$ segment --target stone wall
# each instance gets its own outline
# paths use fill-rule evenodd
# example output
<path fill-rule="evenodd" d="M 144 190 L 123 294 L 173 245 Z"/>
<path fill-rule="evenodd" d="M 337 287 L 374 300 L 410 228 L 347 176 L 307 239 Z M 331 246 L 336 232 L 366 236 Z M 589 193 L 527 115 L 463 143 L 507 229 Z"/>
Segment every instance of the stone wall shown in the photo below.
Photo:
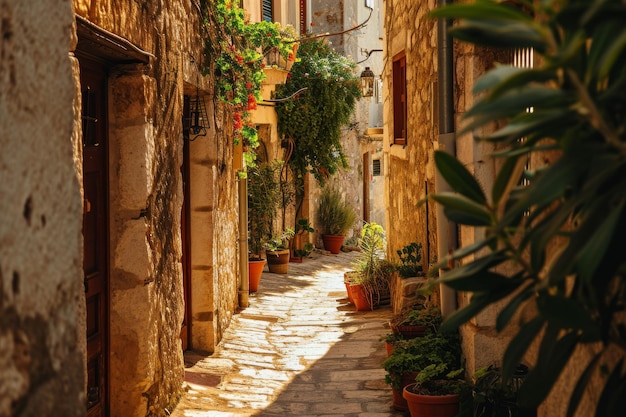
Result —
<path fill-rule="evenodd" d="M 209 322 L 209 326 L 196 328 L 195 336 L 204 331 L 207 347 L 215 347 L 238 305 L 237 186 L 232 166 L 232 126 L 229 111 L 214 104 L 212 79 L 199 75 L 198 62 L 202 56 L 197 3 L 183 0 L 148 2 L 124 1 L 116 2 L 79 0 L 29 3 L 29 8 L 15 0 L 6 0 L 0 3 L 1 54 L 0 69 L 0 206 L 3 214 L 0 220 L 0 416 L 85 416 L 86 394 L 85 288 L 83 282 L 81 100 L 79 64 L 73 53 L 78 41 L 73 11 L 112 35 L 126 40 L 151 57 L 149 65 L 108 64 L 109 202 L 110 333 L 109 340 L 110 416 L 164 416 L 172 409 L 182 386 L 183 367 L 180 332 L 183 315 L 181 252 L 181 209 L 183 198 L 181 175 L 183 139 L 183 95 L 195 93 L 197 84 L 210 98 L 213 125 L 210 134 L 191 151 L 190 164 L 205 169 L 197 172 L 192 194 L 206 198 L 194 201 L 193 212 L 202 214 L 192 220 L 194 248 L 191 254 L 196 287 L 205 282 L 208 288 L 193 312 L 192 323 Z M 80 51 L 97 56 L 100 50 Z"/>
<path fill-rule="evenodd" d="M 112 415 L 135 416 L 161 416 L 171 409 L 181 389 L 183 370 L 180 331 L 183 315 L 183 299 L 181 253 L 181 211 L 183 200 L 183 187 L 181 175 L 183 139 L 183 94 L 195 94 L 195 85 L 202 89 L 213 115 L 208 135 L 197 139 L 190 148 L 191 196 L 190 260 L 191 264 L 191 348 L 212 352 L 238 305 L 237 186 L 232 161 L 232 126 L 228 110 L 219 105 L 212 93 L 213 81 L 199 75 L 203 57 L 197 9 L 192 2 L 180 0 L 139 3 L 133 1 L 115 2 L 89 2 L 75 0 L 76 12 L 106 30 L 131 42 L 154 57 L 148 67 L 134 70 L 116 66 L 110 76 L 111 202 L 110 206 L 111 230 L 110 402 Z"/>
<path fill-rule="evenodd" d="M 0 154 L 0 417 L 43 416 L 85 416 L 85 410 L 85 345 L 84 328 L 85 304 L 82 265 L 82 200 L 80 184 L 80 152 L 77 145 L 79 132 L 74 117 L 80 110 L 74 100 L 76 93 L 73 75 L 77 71 L 68 55 L 68 47 L 76 41 L 69 36 L 74 21 L 70 1 L 29 2 L 27 8 L 22 0 L 2 0 L 0 6 Z"/>
<path fill-rule="evenodd" d="M 383 164 L 385 176 L 385 184 L 387 240 L 387 252 L 389 259 L 398 260 L 395 251 L 414 241 L 423 244 L 422 259 L 424 271 L 436 260 L 437 252 L 436 223 L 436 207 L 431 203 L 419 206 L 419 201 L 434 190 L 435 172 L 432 158 L 437 140 L 437 96 L 436 87 L 437 75 L 436 24 L 426 15 L 434 6 L 434 0 L 419 2 L 403 0 L 391 3 L 385 2 L 384 20 L 385 34 L 384 38 L 386 63 L 383 74 L 385 135 L 383 145 L 384 155 Z M 393 119 L 392 95 L 390 89 L 392 85 L 392 58 L 403 51 L 406 56 L 407 88 L 407 146 L 392 145 L 393 126 L 389 124 Z"/>

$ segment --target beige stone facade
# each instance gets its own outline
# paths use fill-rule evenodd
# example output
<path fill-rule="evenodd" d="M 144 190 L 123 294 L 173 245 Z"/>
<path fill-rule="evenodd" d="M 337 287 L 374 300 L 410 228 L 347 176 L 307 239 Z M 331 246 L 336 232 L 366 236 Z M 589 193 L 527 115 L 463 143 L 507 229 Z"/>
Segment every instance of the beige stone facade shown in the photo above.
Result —
<path fill-rule="evenodd" d="M 59 1 L 48 4 L 6 0 L 1 6 L 2 21 L 0 97 L 0 198 L 3 216 L 0 220 L 0 416 L 165 416 L 177 400 L 183 379 L 182 346 L 208 352 L 214 349 L 237 308 L 240 283 L 237 177 L 233 167 L 232 121 L 228 110 L 219 105 L 213 94 L 213 79 L 199 75 L 203 44 L 198 36 L 200 21 L 197 3 L 183 0 L 149 2 Z M 198 94 L 204 96 L 210 117 L 208 135 L 191 141 L 185 135 L 186 101 Z M 90 117 L 90 99 L 97 89 L 103 99 L 100 119 Z M 87 167 L 98 149 L 105 165 L 95 177 Z M 86 125 L 99 127 L 95 142 L 87 144 Z M 92 261 L 99 266 L 99 281 L 93 280 Z M 97 210 L 99 218 L 92 223 L 86 219 Z M 105 225 L 94 234 L 88 234 L 91 226 Z M 99 242 L 98 251 L 91 252 L 93 238 Z"/>

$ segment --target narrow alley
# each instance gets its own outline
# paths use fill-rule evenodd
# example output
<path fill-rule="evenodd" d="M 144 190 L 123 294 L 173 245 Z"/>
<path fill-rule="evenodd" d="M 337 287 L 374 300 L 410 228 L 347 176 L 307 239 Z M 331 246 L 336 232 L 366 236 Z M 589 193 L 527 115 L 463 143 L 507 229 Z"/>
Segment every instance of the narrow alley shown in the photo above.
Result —
<path fill-rule="evenodd" d="M 335 255 L 316 253 L 301 263 L 290 263 L 287 276 L 264 272 L 258 292 L 250 295 L 250 306 L 235 316 L 214 354 L 208 357 L 192 352 L 185 353 L 185 380 L 186 394 L 172 414 L 176 417 L 302 416 L 349 417 L 388 417 L 405 415 L 392 409 L 392 390 L 384 381 L 385 372 L 380 366 L 386 356 L 385 345 L 379 338 L 388 332 L 388 322 L 391 316 L 391 309 L 388 305 L 370 312 L 359 312 L 347 301 L 343 272 L 350 270 L 356 252 L 342 253 Z"/>

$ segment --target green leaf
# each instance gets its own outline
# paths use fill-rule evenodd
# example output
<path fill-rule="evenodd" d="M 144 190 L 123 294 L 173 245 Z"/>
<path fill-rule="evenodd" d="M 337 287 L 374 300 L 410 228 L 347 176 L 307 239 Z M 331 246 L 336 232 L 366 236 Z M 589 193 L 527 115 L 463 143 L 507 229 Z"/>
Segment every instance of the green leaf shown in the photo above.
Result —
<path fill-rule="evenodd" d="M 506 287 L 512 291 L 522 282 L 518 280 L 517 281 L 503 275 L 487 271 L 482 271 L 473 275 L 455 279 L 442 279 L 441 282 L 458 291 L 466 291 L 477 292 L 501 289 Z"/>
<path fill-rule="evenodd" d="M 515 22 L 503 20 L 464 20 L 449 31 L 452 35 L 459 39 L 480 45 L 499 48 L 532 48 L 540 52 L 546 51 L 546 43 L 541 32 L 536 29 L 533 24 L 522 22 Z"/>
<path fill-rule="evenodd" d="M 507 294 L 488 292 L 483 293 L 474 293 L 469 304 L 461 309 L 456 311 L 443 322 L 440 328 L 440 332 L 448 332 L 455 331 L 460 326 L 470 320 L 478 314 L 485 308 L 492 303 L 497 301 L 505 296 Z"/>
<path fill-rule="evenodd" d="M 570 403 L 569 401 L 566 417 L 574 417 L 577 408 L 582 398 L 587 385 L 589 382 L 596 368 L 598 362 L 602 355 L 601 353 L 596 353 L 593 358 L 589 363 L 579 378 L 570 397 Z"/>
<path fill-rule="evenodd" d="M 430 16 L 437 18 L 455 18 L 482 19 L 488 16 L 494 19 L 520 21 L 530 21 L 529 16 L 515 8 L 487 0 L 478 0 L 473 4 L 464 4 L 456 3 L 447 5 L 431 11 Z"/>
<path fill-rule="evenodd" d="M 574 330 L 581 330 L 585 335 L 589 335 L 590 339 L 585 341 L 598 341 L 601 337 L 600 329 L 592 318 L 591 313 L 587 311 L 575 300 L 566 297 L 541 294 L 537 299 L 537 305 L 541 314 L 545 320 L 553 325 L 563 329 Z"/>
<path fill-rule="evenodd" d="M 496 320 L 496 329 L 499 333 L 505 328 L 517 311 L 522 304 L 524 302 L 534 295 L 532 294 L 534 293 L 532 284 L 529 284 L 514 296 L 508 303 L 500 312 Z"/>
<path fill-rule="evenodd" d="M 479 204 L 486 204 L 486 198 L 482 188 L 475 178 L 471 174 L 455 157 L 446 152 L 440 151 L 436 151 L 434 157 L 437 168 L 450 187 L 459 193 Z"/>
<path fill-rule="evenodd" d="M 438 194 L 431 195 L 432 199 L 444 206 L 445 213 L 449 219 L 460 224 L 465 224 L 479 226 L 488 226 L 492 224 L 492 220 L 490 212 L 483 206 L 478 204 L 464 196 L 452 193 L 443 192 Z"/>
<path fill-rule="evenodd" d="M 521 363 L 526 352 L 537 336 L 543 327 L 545 323 L 541 317 L 536 317 L 523 325 L 515 336 L 512 338 L 507 347 L 503 358 L 502 371 L 502 376 L 503 380 L 508 380 L 512 377 L 517 366 Z"/>
<path fill-rule="evenodd" d="M 526 377 L 518 393 L 518 401 L 521 406 L 527 408 L 533 408 L 538 406 L 546 397 L 557 380 L 563 369 L 569 360 L 578 342 L 578 337 L 573 331 L 566 334 L 558 340 L 554 337 L 558 332 L 553 333 L 548 329 L 545 334 L 540 348 L 538 360 L 536 365 L 529 373 Z"/>
<path fill-rule="evenodd" d="M 514 185 L 519 183 L 521 172 L 519 175 L 513 176 L 519 163 L 517 159 L 508 158 L 500 168 L 492 188 L 492 195 L 493 203 L 496 207 L 500 204 L 500 200 L 504 193 L 512 182 Z"/>

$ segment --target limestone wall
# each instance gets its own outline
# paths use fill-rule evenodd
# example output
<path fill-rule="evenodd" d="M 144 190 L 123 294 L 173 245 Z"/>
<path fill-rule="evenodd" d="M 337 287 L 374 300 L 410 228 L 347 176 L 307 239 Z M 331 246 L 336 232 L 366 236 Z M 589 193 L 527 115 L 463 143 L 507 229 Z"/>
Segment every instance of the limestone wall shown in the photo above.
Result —
<path fill-rule="evenodd" d="M 209 134 L 196 140 L 190 148 L 191 192 L 191 310 L 191 348 L 212 352 L 229 323 L 238 304 L 237 189 L 232 163 L 232 126 L 228 110 L 219 105 L 212 93 L 213 82 L 198 73 L 203 60 L 196 3 L 182 0 L 139 3 L 133 1 L 111 2 L 90 2 L 75 0 L 76 13 L 104 29 L 131 42 L 154 57 L 150 65 L 143 68 L 114 67 L 109 77 L 110 129 L 111 152 L 109 156 L 111 197 L 110 204 L 111 231 L 110 354 L 110 399 L 111 415 L 128 416 L 162 416 L 172 409 L 181 388 L 183 373 L 180 333 L 184 306 L 183 301 L 181 251 L 181 211 L 183 200 L 183 187 L 181 174 L 183 139 L 183 94 L 196 94 L 196 84 L 202 89 L 211 112 Z"/>
<path fill-rule="evenodd" d="M 385 135 L 383 145 L 384 156 L 383 163 L 385 182 L 387 241 L 387 252 L 389 259 L 398 260 L 395 251 L 414 241 L 423 244 L 422 254 L 423 268 L 427 271 L 429 263 L 435 262 L 437 252 L 436 227 L 436 207 L 431 203 L 418 206 L 419 201 L 434 190 L 435 171 L 432 158 L 437 139 L 437 98 L 436 87 L 437 75 L 436 24 L 426 15 L 434 6 L 434 0 L 417 2 L 406 0 L 385 2 L 384 19 L 385 32 L 384 43 L 386 64 L 383 74 Z M 390 89 L 392 85 L 392 58 L 403 51 L 406 55 L 407 89 L 407 145 L 392 145 L 393 126 L 389 124 L 393 119 L 392 95 Z"/>
<path fill-rule="evenodd" d="M 85 307 L 82 265 L 82 201 L 79 168 L 81 163 L 77 140 L 79 131 L 73 117 L 80 111 L 73 99 L 76 93 L 73 75 L 77 70 L 68 54 L 68 49 L 75 39 L 70 38 L 73 16 L 70 1 L 29 2 L 27 8 L 22 0 L 2 0 L 0 4 L 0 345 L 0 416 L 85 416 L 84 324 Z"/>

